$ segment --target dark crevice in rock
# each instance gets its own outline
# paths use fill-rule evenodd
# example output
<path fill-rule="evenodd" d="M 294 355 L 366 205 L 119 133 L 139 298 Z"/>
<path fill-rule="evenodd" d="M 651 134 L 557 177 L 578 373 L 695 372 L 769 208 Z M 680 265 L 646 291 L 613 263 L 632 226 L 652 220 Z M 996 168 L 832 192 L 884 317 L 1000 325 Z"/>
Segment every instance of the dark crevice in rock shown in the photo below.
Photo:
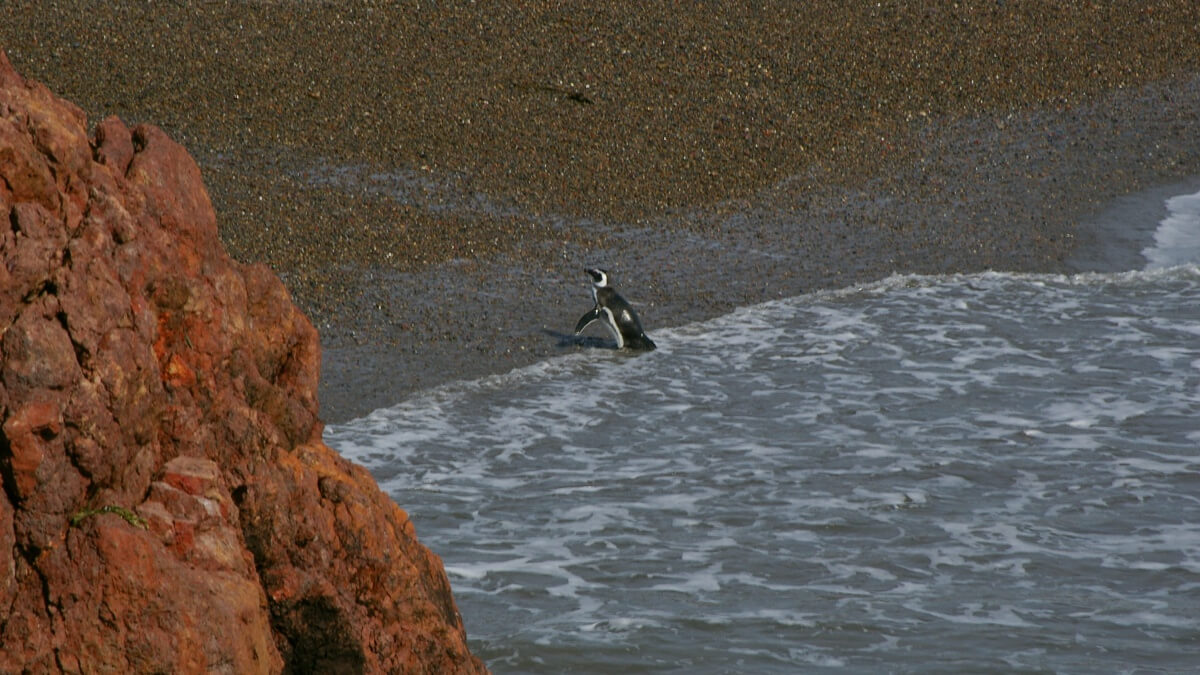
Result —
<path fill-rule="evenodd" d="M 285 609 L 276 605 L 272 607 L 272 626 L 287 642 L 284 673 L 316 673 L 355 674 L 364 672 L 366 664 L 362 651 L 351 637 L 345 618 L 340 610 L 326 596 L 318 596 L 302 601 Z"/>
<path fill-rule="evenodd" d="M 47 295 L 57 295 L 58 291 L 56 283 L 50 279 L 44 279 L 39 282 L 31 289 L 26 293 L 22 300 L 26 304 L 30 303 L 39 297 Z"/>
<path fill-rule="evenodd" d="M 16 509 L 21 502 L 12 463 L 13 455 L 11 444 L 7 435 L 0 426 L 0 483 L 10 504 Z"/>

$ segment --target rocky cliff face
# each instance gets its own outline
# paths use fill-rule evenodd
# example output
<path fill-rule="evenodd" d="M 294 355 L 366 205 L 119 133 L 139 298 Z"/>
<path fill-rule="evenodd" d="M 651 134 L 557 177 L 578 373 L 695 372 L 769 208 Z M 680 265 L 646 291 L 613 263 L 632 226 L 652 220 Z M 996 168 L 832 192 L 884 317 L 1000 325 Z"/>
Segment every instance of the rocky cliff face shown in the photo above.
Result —
<path fill-rule="evenodd" d="M 0 51 L 0 463 L 0 671 L 230 672 L 483 671 L 470 652 L 440 560 L 417 542 L 411 522 L 362 469 L 345 461 L 322 443 L 315 395 L 320 357 L 316 333 L 269 269 L 231 261 L 218 241 L 215 215 L 193 159 L 157 127 L 142 125 L 131 130 L 115 117 L 103 121 L 89 140 L 82 111 L 17 74 Z"/>

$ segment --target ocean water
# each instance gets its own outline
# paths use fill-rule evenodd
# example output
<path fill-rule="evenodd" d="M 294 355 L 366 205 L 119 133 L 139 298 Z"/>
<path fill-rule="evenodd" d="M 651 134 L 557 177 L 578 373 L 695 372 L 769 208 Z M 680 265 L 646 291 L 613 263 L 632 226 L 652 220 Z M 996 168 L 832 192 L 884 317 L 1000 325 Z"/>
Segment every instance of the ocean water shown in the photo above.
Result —
<path fill-rule="evenodd" d="M 897 276 L 869 285 L 749 306 L 712 321 L 650 332 L 661 348 L 643 356 L 589 348 L 502 375 L 439 387 L 325 432 L 328 444 L 368 468 L 414 519 L 420 540 L 443 557 L 475 652 L 498 673 L 795 673 L 840 669 L 862 672 L 1195 672 L 1200 664 L 1200 228 L 1200 194 L 1173 200 L 1143 269 L 1110 274 Z"/>

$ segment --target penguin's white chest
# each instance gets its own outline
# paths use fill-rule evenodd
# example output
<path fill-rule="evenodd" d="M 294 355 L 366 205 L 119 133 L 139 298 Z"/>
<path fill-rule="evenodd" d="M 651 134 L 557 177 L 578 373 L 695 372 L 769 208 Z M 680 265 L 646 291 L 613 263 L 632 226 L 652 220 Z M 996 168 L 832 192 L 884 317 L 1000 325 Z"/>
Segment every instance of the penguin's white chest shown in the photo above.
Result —
<path fill-rule="evenodd" d="M 624 340 L 613 313 L 611 309 L 605 306 L 600 307 L 606 318 L 605 325 L 615 340 L 619 349 L 624 347 Z"/>

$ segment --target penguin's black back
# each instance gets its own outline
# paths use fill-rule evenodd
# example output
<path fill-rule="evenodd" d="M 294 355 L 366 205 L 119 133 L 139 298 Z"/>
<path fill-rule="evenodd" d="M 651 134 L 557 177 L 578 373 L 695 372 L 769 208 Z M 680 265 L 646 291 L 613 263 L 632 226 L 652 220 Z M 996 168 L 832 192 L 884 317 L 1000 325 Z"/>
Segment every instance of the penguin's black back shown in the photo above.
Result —
<path fill-rule="evenodd" d="M 617 329 L 621 334 L 627 348 L 639 350 L 652 350 L 657 347 L 650 338 L 645 335 L 640 319 L 632 307 L 620 294 L 610 287 L 596 288 L 596 300 L 598 305 L 611 311 Z"/>

